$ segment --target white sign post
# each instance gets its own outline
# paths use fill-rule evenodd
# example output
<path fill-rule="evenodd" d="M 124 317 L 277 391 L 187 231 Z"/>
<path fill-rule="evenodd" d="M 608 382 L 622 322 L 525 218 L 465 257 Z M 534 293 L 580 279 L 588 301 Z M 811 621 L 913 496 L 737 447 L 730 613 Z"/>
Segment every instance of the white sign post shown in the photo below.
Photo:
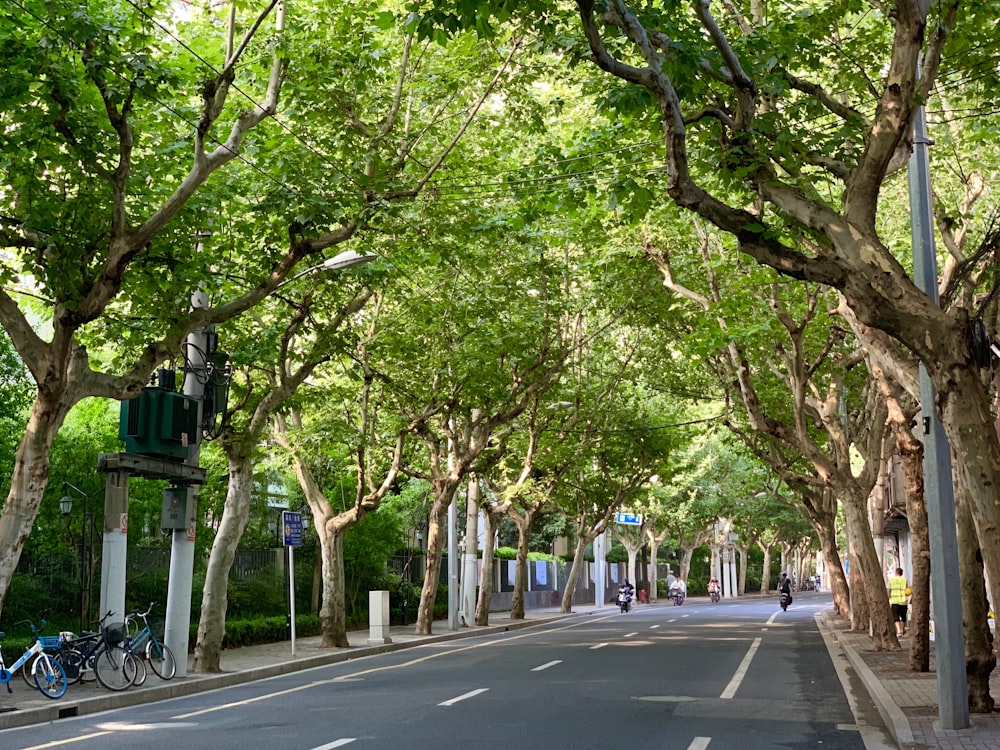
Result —
<path fill-rule="evenodd" d="M 301 513 L 286 511 L 282 511 L 283 543 L 288 549 L 290 620 L 291 656 L 295 656 L 296 628 L 295 590 L 294 579 L 294 548 L 302 545 L 303 527 Z"/>

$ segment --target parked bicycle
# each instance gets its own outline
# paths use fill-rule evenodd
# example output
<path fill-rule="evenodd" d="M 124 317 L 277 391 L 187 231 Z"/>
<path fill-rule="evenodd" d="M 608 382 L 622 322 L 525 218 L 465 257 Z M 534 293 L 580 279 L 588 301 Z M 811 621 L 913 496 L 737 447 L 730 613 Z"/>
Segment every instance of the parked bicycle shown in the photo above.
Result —
<path fill-rule="evenodd" d="M 71 650 L 66 658 L 70 671 L 74 673 L 75 678 L 86 680 L 94 676 L 103 687 L 114 691 L 122 691 L 135 684 L 141 684 L 145 678 L 145 667 L 142 662 L 121 645 L 125 637 L 125 626 L 123 622 L 105 623 L 114 614 L 110 610 L 99 620 L 99 632 L 82 634 L 70 643 Z"/>
<path fill-rule="evenodd" d="M 65 694 L 67 687 L 67 680 L 62 667 L 57 661 L 44 652 L 43 646 L 37 636 L 34 643 L 25 651 L 23 655 L 12 664 L 10 668 L 6 667 L 0 650 L 0 683 L 5 684 L 9 693 L 14 693 L 10 684 L 14 672 L 20 669 L 30 671 L 35 687 L 47 697 L 54 699 L 60 698 Z M 4 637 L 6 633 L 0 632 L 0 640 Z"/>
<path fill-rule="evenodd" d="M 173 654 L 169 648 L 156 638 L 148 623 L 148 617 L 156 603 L 151 602 L 145 613 L 134 610 L 125 617 L 125 625 L 127 636 L 123 645 L 135 655 L 139 655 L 147 661 L 150 667 L 157 676 L 164 680 L 168 680 L 174 677 L 176 673 L 176 664 Z M 137 619 L 142 619 L 144 627 L 138 630 Z"/>

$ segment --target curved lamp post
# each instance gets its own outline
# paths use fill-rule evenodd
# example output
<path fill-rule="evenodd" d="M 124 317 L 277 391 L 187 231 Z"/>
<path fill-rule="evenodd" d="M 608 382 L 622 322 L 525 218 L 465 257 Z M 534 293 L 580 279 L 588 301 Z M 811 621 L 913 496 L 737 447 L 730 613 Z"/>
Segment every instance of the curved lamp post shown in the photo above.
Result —
<path fill-rule="evenodd" d="M 88 625 L 91 606 L 92 584 L 92 568 L 94 537 L 93 516 L 89 503 L 90 498 L 97 494 L 100 490 L 89 494 L 72 484 L 64 481 L 63 490 L 69 489 L 79 494 L 83 499 L 83 519 L 81 529 L 80 560 L 80 632 Z M 68 495 L 63 495 L 59 502 L 60 510 L 63 516 L 67 517 L 72 513 L 73 499 Z"/>

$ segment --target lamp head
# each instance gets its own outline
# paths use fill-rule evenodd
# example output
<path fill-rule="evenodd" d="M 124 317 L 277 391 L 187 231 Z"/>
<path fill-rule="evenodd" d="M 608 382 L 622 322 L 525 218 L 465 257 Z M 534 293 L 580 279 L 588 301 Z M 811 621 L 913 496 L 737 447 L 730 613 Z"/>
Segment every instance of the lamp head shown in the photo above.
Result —
<path fill-rule="evenodd" d="M 72 509 L 72 505 L 73 501 L 69 496 L 64 495 L 59 501 L 59 505 L 61 513 L 65 516 L 69 515 Z"/>

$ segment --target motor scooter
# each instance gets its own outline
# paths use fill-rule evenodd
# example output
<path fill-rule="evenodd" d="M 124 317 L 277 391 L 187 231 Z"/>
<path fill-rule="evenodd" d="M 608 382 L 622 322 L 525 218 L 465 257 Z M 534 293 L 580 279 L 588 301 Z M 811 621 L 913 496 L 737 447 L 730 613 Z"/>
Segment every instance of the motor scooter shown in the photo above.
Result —
<path fill-rule="evenodd" d="M 620 611 L 624 613 L 629 611 L 630 609 L 633 597 L 625 586 L 619 588 L 617 599 L 617 602 L 620 607 Z"/>
<path fill-rule="evenodd" d="M 781 592 L 779 598 L 779 603 L 783 611 L 787 611 L 788 606 L 792 603 L 792 595 L 787 592 Z"/>

